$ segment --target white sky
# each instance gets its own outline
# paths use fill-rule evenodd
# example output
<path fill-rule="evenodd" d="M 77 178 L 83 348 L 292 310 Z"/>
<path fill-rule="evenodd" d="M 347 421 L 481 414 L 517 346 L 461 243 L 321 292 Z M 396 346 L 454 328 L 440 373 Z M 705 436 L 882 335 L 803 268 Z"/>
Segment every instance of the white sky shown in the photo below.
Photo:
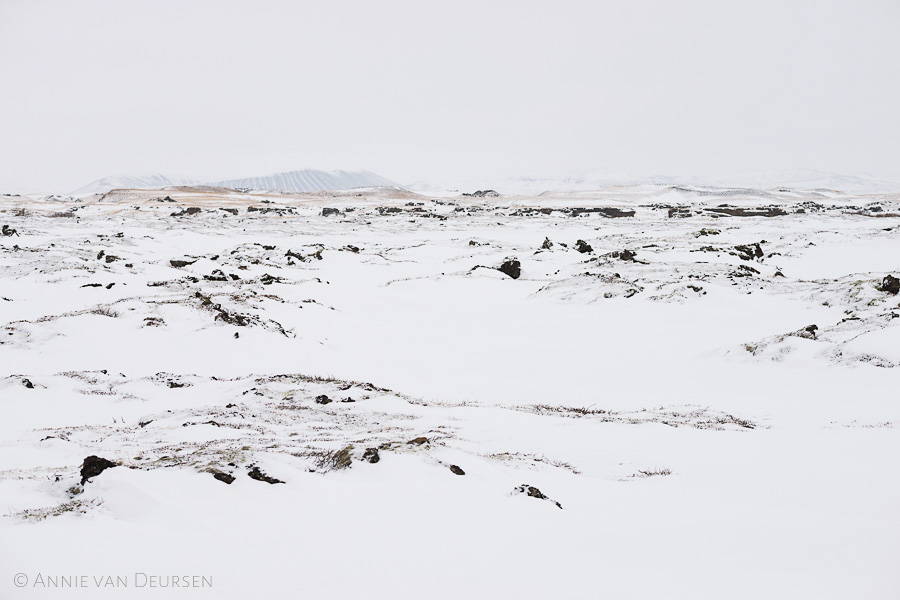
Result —
<path fill-rule="evenodd" d="M 67 192 L 100 177 L 118 173 L 160 173 L 201 178 L 257 175 L 299 168 L 368 169 L 397 181 L 550 174 L 592 169 L 654 174 L 721 176 L 734 173 L 805 168 L 900 178 L 900 8 L 898 0 L 810 1 L 546 1 L 252 1 L 0 0 L 0 191 Z"/>

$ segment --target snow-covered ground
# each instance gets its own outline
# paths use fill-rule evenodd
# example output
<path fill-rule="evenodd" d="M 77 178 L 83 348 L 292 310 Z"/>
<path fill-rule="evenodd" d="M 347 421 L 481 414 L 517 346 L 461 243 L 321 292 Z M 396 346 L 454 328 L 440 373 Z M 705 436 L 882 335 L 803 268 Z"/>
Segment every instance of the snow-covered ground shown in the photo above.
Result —
<path fill-rule="evenodd" d="M 587 192 L 509 197 L 430 197 L 381 189 L 299 195 L 185 188 L 112 192 L 99 201 L 0 197 L 0 357 L 0 597 L 385 598 L 896 598 L 900 587 L 900 401 L 900 299 L 886 275 L 900 276 L 900 196 L 642 185 Z M 118 463 L 81 483 L 81 463 L 90 455 Z"/>

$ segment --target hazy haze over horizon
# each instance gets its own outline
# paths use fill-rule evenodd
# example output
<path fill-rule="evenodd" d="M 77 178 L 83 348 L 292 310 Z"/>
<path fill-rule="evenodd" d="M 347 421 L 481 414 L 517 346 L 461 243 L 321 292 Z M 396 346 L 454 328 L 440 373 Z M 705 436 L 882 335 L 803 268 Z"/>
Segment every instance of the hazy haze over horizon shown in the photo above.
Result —
<path fill-rule="evenodd" d="M 398 182 L 551 175 L 593 170 L 644 175 L 691 175 L 722 178 L 735 174 L 808 168 L 900 180 L 900 38 L 900 5 L 886 0 L 799 2 L 555 2 L 428 3 L 416 2 L 174 2 L 0 0 L 0 192 L 65 192 L 116 173 L 156 173 L 205 180 L 241 178 L 297 169 L 366 169 Z"/>

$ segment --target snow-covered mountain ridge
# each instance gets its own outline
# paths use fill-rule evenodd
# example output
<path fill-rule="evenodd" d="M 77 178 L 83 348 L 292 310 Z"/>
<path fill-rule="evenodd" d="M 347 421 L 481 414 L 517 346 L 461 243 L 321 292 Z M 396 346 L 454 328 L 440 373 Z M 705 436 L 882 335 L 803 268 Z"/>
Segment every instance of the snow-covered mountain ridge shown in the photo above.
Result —
<path fill-rule="evenodd" d="M 151 174 L 147 175 L 116 175 L 103 178 L 92 182 L 68 194 L 77 197 L 107 192 L 113 189 L 149 189 L 180 185 L 192 185 L 200 183 L 194 180 L 179 178 L 173 179 L 161 174 Z"/>
<path fill-rule="evenodd" d="M 350 189 L 360 187 L 397 186 L 395 182 L 369 171 L 324 171 L 312 169 L 303 169 L 263 176 L 206 182 L 180 178 L 172 178 L 159 174 L 141 176 L 127 175 L 118 175 L 100 179 L 74 191 L 69 195 L 78 197 L 109 192 L 113 189 L 157 189 L 170 186 L 205 185 L 233 188 L 246 188 L 262 190 L 301 192 Z"/>
<path fill-rule="evenodd" d="M 363 187 L 390 186 L 395 186 L 397 183 L 369 171 L 346 171 L 340 170 L 327 172 L 311 169 L 304 169 L 259 177 L 227 180 L 212 183 L 211 185 L 232 188 L 246 188 L 264 190 L 278 190 L 300 192 L 309 192 L 325 190 L 339 190 Z"/>

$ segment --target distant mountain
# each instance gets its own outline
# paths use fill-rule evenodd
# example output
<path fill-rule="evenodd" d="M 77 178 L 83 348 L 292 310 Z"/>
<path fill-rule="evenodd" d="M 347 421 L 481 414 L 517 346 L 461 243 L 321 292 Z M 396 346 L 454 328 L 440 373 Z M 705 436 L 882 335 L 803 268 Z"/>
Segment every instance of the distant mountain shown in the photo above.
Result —
<path fill-rule="evenodd" d="M 102 178 L 72 192 L 68 195 L 75 196 L 85 196 L 98 193 L 102 194 L 114 189 L 151 189 L 179 185 L 194 185 L 200 182 L 184 179 L 172 179 L 160 174 L 152 174 L 143 176 L 125 175 L 119 175 Z"/>
<path fill-rule="evenodd" d="M 71 193 L 72 196 L 83 196 L 99 193 L 105 193 L 113 189 L 155 189 L 169 186 L 192 185 L 206 185 L 233 188 L 246 188 L 262 190 L 301 192 L 309 192 L 327 190 L 343 190 L 361 187 L 398 186 L 395 182 L 368 171 L 322 171 L 310 169 L 304 169 L 265 176 L 209 182 L 184 179 L 171 179 L 163 175 L 158 174 L 142 176 L 118 175 L 97 180 Z"/>
<path fill-rule="evenodd" d="M 300 192 L 310 192 L 326 190 L 342 190 L 363 187 L 398 186 L 395 182 L 368 171 L 332 171 L 328 172 L 310 169 L 305 169 L 258 177 L 228 180 L 210 183 L 210 185 L 232 188 L 248 188 L 255 189 Z"/>

